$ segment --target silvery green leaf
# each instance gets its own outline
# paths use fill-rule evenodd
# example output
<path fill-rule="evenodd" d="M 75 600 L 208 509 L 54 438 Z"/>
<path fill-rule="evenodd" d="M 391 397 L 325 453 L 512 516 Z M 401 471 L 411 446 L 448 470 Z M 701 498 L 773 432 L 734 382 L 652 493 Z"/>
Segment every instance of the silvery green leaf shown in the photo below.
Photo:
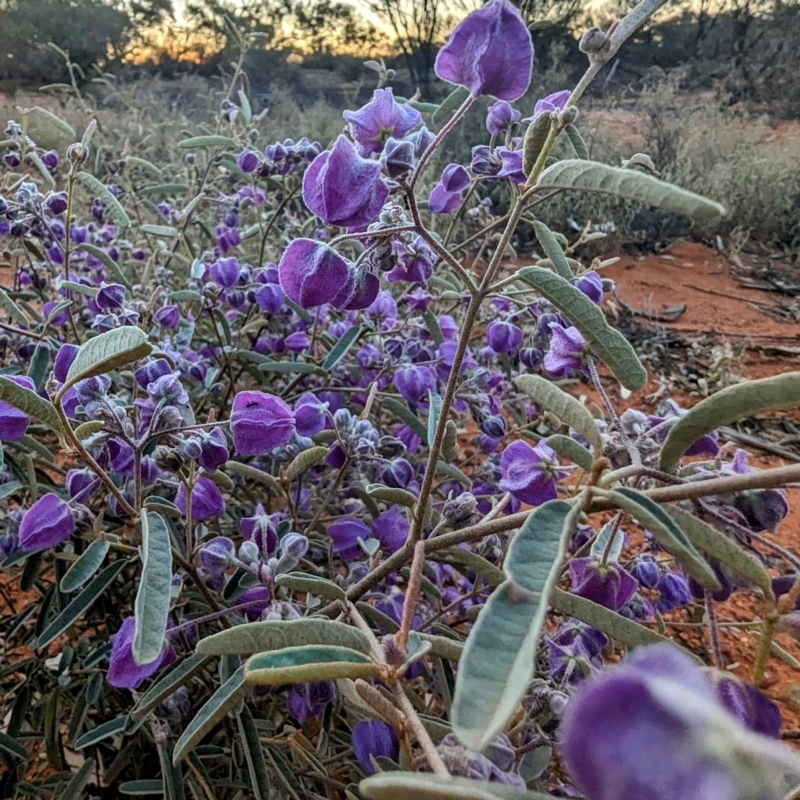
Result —
<path fill-rule="evenodd" d="M 235 141 L 229 137 L 218 135 L 207 135 L 203 136 L 193 137 L 179 142 L 178 147 L 182 149 L 188 149 L 209 147 L 222 146 L 235 146 Z"/>
<path fill-rule="evenodd" d="M 438 394 L 429 391 L 428 396 L 429 404 L 429 408 L 427 426 L 427 440 L 430 446 L 434 441 L 435 435 L 442 409 L 442 399 Z"/>
<path fill-rule="evenodd" d="M 132 650 L 134 661 L 140 666 L 152 663 L 160 656 L 166 635 L 171 600 L 172 560 L 171 542 L 166 521 L 158 513 L 147 511 L 141 515 L 142 549 L 142 571 L 135 602 L 135 629 Z"/>
<path fill-rule="evenodd" d="M 687 412 L 669 431 L 660 455 L 660 470 L 672 472 L 683 454 L 696 441 L 717 428 L 738 420 L 761 413 L 777 411 L 797 406 L 800 401 L 800 372 L 792 372 L 747 382 L 728 387 L 703 400 Z"/>
<path fill-rule="evenodd" d="M 105 204 L 107 213 L 116 223 L 121 228 L 125 228 L 130 226 L 130 221 L 125 211 L 117 199 L 108 189 L 103 183 L 94 176 L 86 172 L 79 172 L 77 178 Z"/>
<path fill-rule="evenodd" d="M 645 386 L 647 374 L 633 348 L 620 332 L 609 326 L 604 314 L 598 306 L 570 283 L 549 270 L 534 266 L 521 268 L 517 276 L 530 285 L 560 310 L 583 335 L 592 351 L 606 365 L 625 388 L 635 392 Z"/>
<path fill-rule="evenodd" d="M 159 177 L 160 177 L 162 173 L 161 169 L 151 162 L 138 156 L 127 156 L 125 160 L 126 162 L 126 167 L 139 167 L 139 168 L 152 173 Z"/>
<path fill-rule="evenodd" d="M 82 735 L 74 744 L 75 749 L 80 750 L 95 744 L 107 738 L 121 733 L 124 729 L 127 717 L 123 716 L 101 724 L 90 731 Z"/>
<path fill-rule="evenodd" d="M 553 449 L 560 457 L 577 465 L 587 472 L 591 471 L 593 464 L 592 453 L 575 440 L 562 434 L 555 434 L 548 437 L 546 440 L 547 445 Z"/>
<path fill-rule="evenodd" d="M 337 341 L 324 360 L 322 366 L 323 371 L 329 372 L 344 359 L 349 351 L 364 331 L 363 327 L 359 326 L 353 326 L 346 331 Z"/>
<path fill-rule="evenodd" d="M 580 502 L 572 506 L 561 500 L 552 500 L 537 508 L 528 518 L 510 544 L 504 567 L 507 578 L 488 600 L 470 633 L 459 664 L 452 713 L 453 730 L 467 747 L 480 751 L 502 730 L 516 709 L 534 674 L 536 646 L 546 614 L 550 595 L 558 579 L 568 540 L 574 529 L 581 510 Z"/>
<path fill-rule="evenodd" d="M 246 93 L 240 88 L 237 93 L 242 114 L 244 121 L 248 124 L 250 124 L 252 117 L 252 108 Z"/>
<path fill-rule="evenodd" d="M 364 654 L 346 647 L 329 645 L 306 645 L 267 652 L 254 655 L 245 663 L 245 679 L 248 685 L 278 685 L 320 680 L 347 678 L 355 679 L 376 677 L 381 672 L 381 667 Z"/>
<path fill-rule="evenodd" d="M 526 374 L 516 378 L 515 383 L 518 388 L 529 396 L 535 403 L 552 412 L 564 423 L 588 440 L 596 456 L 600 456 L 602 452 L 602 440 L 595 419 L 584 405 L 575 398 L 562 390 L 554 383 L 540 376 L 531 374 Z"/>
<path fill-rule="evenodd" d="M 381 484 L 370 484 L 366 489 L 367 494 L 376 499 L 392 504 L 400 505 L 411 508 L 415 506 L 417 499 L 415 495 L 407 490 L 393 487 L 389 487 Z"/>
<path fill-rule="evenodd" d="M 94 759 L 88 758 L 83 763 L 76 773 L 75 772 L 59 796 L 60 800 L 78 800 L 96 768 L 96 763 Z"/>
<path fill-rule="evenodd" d="M 87 242 L 80 245 L 80 249 L 89 253 L 100 261 L 106 268 L 108 272 L 108 277 L 113 279 L 129 288 L 131 287 L 131 282 L 124 274 L 119 264 L 112 259 L 105 251 L 93 244 Z"/>
<path fill-rule="evenodd" d="M 558 275 L 567 280 L 571 280 L 574 276 L 563 250 L 561 246 L 551 230 L 542 221 L 536 220 L 533 223 L 535 234 L 547 256 L 551 261 Z"/>
<path fill-rule="evenodd" d="M 725 214 L 724 207 L 711 200 L 658 179 L 646 173 L 579 159 L 561 161 L 545 169 L 539 177 L 536 187 L 544 190 L 557 189 L 573 189 L 608 194 L 635 201 L 667 211 L 685 215 L 697 220 L 712 221 Z"/>
<path fill-rule="evenodd" d="M 296 456 L 286 469 L 286 479 L 290 482 L 320 461 L 328 454 L 329 448 L 321 446 L 315 446 L 301 452 Z"/>
<path fill-rule="evenodd" d="M 2 287 L 0 287 L 0 310 L 4 311 L 21 326 L 28 327 L 30 323 L 25 315 L 14 300 L 10 297 Z"/>
<path fill-rule="evenodd" d="M 552 122 L 550 114 L 546 112 L 538 115 L 527 127 L 523 141 L 523 172 L 526 176 L 530 175 L 542 151 L 546 141 L 549 135 Z"/>
<path fill-rule="evenodd" d="M 36 114 L 46 119 L 56 128 L 74 141 L 77 137 L 77 133 L 73 127 L 49 110 L 39 106 L 35 106 L 27 109 L 29 114 Z"/>
<path fill-rule="evenodd" d="M 392 398 L 387 398 L 382 401 L 382 406 L 393 413 L 397 416 L 414 431 L 414 432 L 424 443 L 428 444 L 427 437 L 427 430 L 418 417 L 405 403 Z"/>
<path fill-rule="evenodd" d="M 34 151 L 28 151 L 25 156 L 26 160 L 33 164 L 47 184 L 52 188 L 53 188 L 57 185 L 53 176 L 41 160 L 38 154 Z"/>
<path fill-rule="evenodd" d="M 626 487 L 620 487 L 607 495 L 616 505 L 631 516 L 652 534 L 657 541 L 678 561 L 686 573 L 703 586 L 713 591 L 718 591 L 720 587 L 719 581 L 712 569 L 670 515 L 656 503 L 640 492 Z"/>
<path fill-rule="evenodd" d="M 298 572 L 279 574 L 276 580 L 276 586 L 289 588 L 293 591 L 303 592 L 333 600 L 344 600 L 347 596 L 340 586 L 325 578 Z"/>
<path fill-rule="evenodd" d="M 578 159 L 583 160 L 589 160 L 589 155 L 588 148 L 580 132 L 574 124 L 568 124 L 564 131 Z"/>
<path fill-rule="evenodd" d="M 68 594 L 76 590 L 89 580 L 96 571 L 102 564 L 110 548 L 109 542 L 103 539 L 95 539 L 70 567 L 61 580 L 59 589 L 63 593 Z"/>
<path fill-rule="evenodd" d="M 225 683 L 220 686 L 189 723 L 176 743 L 173 754 L 173 764 L 179 764 L 203 737 L 219 723 L 229 712 L 235 708 L 246 692 L 248 687 L 244 679 L 245 666 L 240 666 Z"/>
<path fill-rule="evenodd" d="M 19 385 L 5 376 L 0 376 L 0 401 L 6 402 L 48 426 L 63 439 L 64 431 L 61 421 L 55 408 L 51 402 L 42 398 L 35 392 Z"/>
<path fill-rule="evenodd" d="M 258 730 L 251 712 L 247 705 L 243 706 L 237 717 L 237 722 L 250 778 L 250 783 L 256 800 L 267 800 L 271 797 L 270 786 L 270 780 L 267 769 L 266 762 Z"/>
<path fill-rule="evenodd" d="M 550 795 L 515 789 L 496 782 L 484 782 L 461 777 L 447 777 L 430 774 L 393 771 L 378 773 L 360 782 L 359 788 L 363 796 L 371 800 L 439 800 L 553 800 Z"/>
<path fill-rule="evenodd" d="M 608 554 L 608 560 L 612 562 L 617 562 L 622 551 L 624 542 L 624 533 L 610 521 L 602 527 L 590 550 L 591 555 L 599 557 L 604 554 L 613 529 L 615 533 L 614 541 Z"/>
<path fill-rule="evenodd" d="M 141 233 L 164 238 L 176 238 L 180 236 L 180 231 L 171 226 L 150 224 L 144 224 L 146 225 L 141 225 L 139 229 Z"/>
<path fill-rule="evenodd" d="M 41 390 L 44 384 L 46 378 L 51 356 L 51 351 L 49 345 L 41 341 L 36 347 L 30 361 L 27 376 L 32 380 L 37 391 Z"/>
<path fill-rule="evenodd" d="M 152 347 L 147 340 L 147 335 L 139 328 L 131 326 L 123 326 L 98 335 L 81 345 L 75 359 L 69 369 L 64 383 L 59 392 L 62 397 L 66 389 L 78 382 L 91 377 L 107 373 L 131 362 L 144 358 L 150 354 Z"/>
<path fill-rule="evenodd" d="M 432 121 L 434 125 L 442 125 L 448 121 L 459 107 L 467 100 L 470 94 L 469 89 L 463 86 L 459 86 L 451 92 L 432 114 Z"/>
<path fill-rule="evenodd" d="M 303 618 L 295 620 L 264 621 L 241 624 L 204 638 L 197 643 L 196 652 L 203 655 L 213 655 L 236 654 L 244 655 L 304 645 L 339 645 L 364 653 L 369 653 L 369 643 L 365 636 L 355 628 L 340 622 L 319 618 Z"/>
<path fill-rule="evenodd" d="M 762 589 L 767 597 L 772 597 L 772 585 L 770 576 L 758 561 L 721 532 L 713 528 L 695 516 L 673 505 L 662 505 L 662 510 L 671 517 L 676 524 L 686 535 L 689 540 L 700 550 L 717 559 Z"/>

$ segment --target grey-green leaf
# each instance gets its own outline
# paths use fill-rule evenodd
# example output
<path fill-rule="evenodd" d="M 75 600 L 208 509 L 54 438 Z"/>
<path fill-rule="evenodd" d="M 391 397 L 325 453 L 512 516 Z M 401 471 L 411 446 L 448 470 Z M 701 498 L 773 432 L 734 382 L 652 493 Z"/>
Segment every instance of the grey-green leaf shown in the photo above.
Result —
<path fill-rule="evenodd" d="M 432 123 L 435 125 L 441 125 L 448 121 L 459 107 L 466 101 L 470 94 L 470 90 L 465 87 L 459 86 L 450 93 L 432 114 Z"/>
<path fill-rule="evenodd" d="M 101 724 L 90 731 L 82 735 L 75 743 L 75 749 L 81 749 L 95 744 L 105 739 L 120 733 L 124 730 L 127 717 L 123 716 Z"/>
<path fill-rule="evenodd" d="M 390 487 L 380 484 L 370 484 L 366 489 L 367 494 L 376 499 L 392 504 L 401 505 L 407 507 L 412 508 L 416 505 L 417 499 L 415 495 L 407 490 L 399 488 Z"/>
<path fill-rule="evenodd" d="M 28 327 L 30 323 L 25 315 L 15 302 L 8 295 L 4 289 L 0 288 L 0 308 L 19 324 L 24 327 Z"/>
<path fill-rule="evenodd" d="M 511 542 L 504 566 L 508 579 L 492 594 L 478 617 L 465 646 L 459 665 L 452 711 L 453 730 L 467 747 L 480 751 L 502 730 L 516 709 L 534 674 L 536 645 L 547 610 L 549 597 L 557 581 L 567 542 L 580 515 L 580 502 L 572 506 L 563 501 L 553 499 L 533 511 Z"/>
<path fill-rule="evenodd" d="M 412 797 L 416 800 L 552 800 L 551 795 L 515 789 L 496 782 L 491 783 L 459 777 L 447 777 L 434 775 L 427 773 L 416 773 L 396 771 L 387 771 L 372 776 L 361 781 L 359 788 L 363 796 L 371 800 L 408 800 Z"/>
<path fill-rule="evenodd" d="M 294 591 L 304 592 L 328 599 L 335 600 L 344 600 L 346 595 L 343 589 L 338 585 L 324 578 L 299 572 L 292 572 L 279 575 L 276 580 L 276 585 L 280 587 L 286 587 Z"/>
<path fill-rule="evenodd" d="M 173 754 L 173 763 L 177 764 L 181 762 L 200 740 L 237 705 L 247 690 L 247 686 L 244 679 L 245 668 L 241 665 L 225 683 L 221 685 L 198 712 L 186 728 L 176 743 Z"/>
<path fill-rule="evenodd" d="M 142 571 L 135 601 L 135 629 L 132 650 L 134 660 L 139 665 L 150 664 L 160 656 L 166 635 L 171 600 L 172 560 L 171 544 L 167 523 L 161 515 L 155 512 L 147 511 L 141 515 L 142 547 Z"/>
<path fill-rule="evenodd" d="M 62 438 L 65 432 L 55 408 L 51 402 L 42 398 L 35 392 L 19 385 L 5 376 L 0 376 L 0 401 L 6 402 L 48 426 Z"/>
<path fill-rule="evenodd" d="M 102 564 L 110 547 L 109 542 L 103 539 L 95 539 L 72 565 L 63 577 L 60 584 L 60 592 L 67 594 L 75 591 L 88 581 Z"/>
<path fill-rule="evenodd" d="M 259 685 L 278 685 L 320 680 L 349 678 L 354 679 L 376 677 L 382 668 L 372 661 L 367 655 L 347 647 L 332 645 L 305 645 L 255 654 L 245 663 L 245 679 L 248 684 Z"/>
<path fill-rule="evenodd" d="M 89 253 L 100 261 L 104 266 L 108 272 L 109 277 L 130 288 L 131 282 L 122 270 L 119 264 L 112 259 L 106 252 L 99 247 L 90 243 L 84 243 L 80 245 L 80 249 Z"/>
<path fill-rule="evenodd" d="M 344 359 L 351 348 L 358 339 L 363 331 L 362 326 L 353 326 L 346 331 L 336 342 L 332 349 L 328 353 L 322 365 L 323 370 L 329 372 Z"/>
<path fill-rule="evenodd" d="M 221 146 L 235 146 L 235 141 L 229 137 L 218 135 L 204 135 L 190 138 L 179 142 L 178 147 L 182 149 L 187 149 L 208 147 Z"/>
<path fill-rule="evenodd" d="M 534 230 L 539 241 L 547 256 L 553 264 L 557 273 L 566 280 L 570 280 L 574 277 L 566 256 L 559 243 L 551 230 L 542 221 L 536 220 L 533 223 Z"/>
<path fill-rule="evenodd" d="M 35 113 L 45 118 L 57 129 L 73 140 L 77 139 L 77 133 L 73 127 L 46 108 L 38 106 L 35 106 L 28 109 L 29 114 Z"/>
<path fill-rule="evenodd" d="M 45 629 L 39 636 L 35 645 L 37 649 L 47 646 L 69 627 L 95 603 L 126 564 L 125 560 L 118 560 L 107 567 L 88 584 L 75 598 Z"/>
<path fill-rule="evenodd" d="M 669 431 L 660 455 L 660 470 L 672 472 L 681 457 L 692 444 L 703 436 L 719 427 L 756 414 L 777 411 L 798 406 L 800 402 L 800 372 L 791 372 L 771 377 L 734 385 L 720 391 L 700 402 L 686 413 Z"/>
<path fill-rule="evenodd" d="M 520 270 L 516 275 L 533 287 L 543 296 L 559 309 L 583 335 L 592 351 L 606 364 L 625 388 L 635 392 L 645 386 L 647 374 L 633 348 L 620 332 L 609 326 L 601 309 L 568 281 L 549 270 L 531 265 Z"/>
<path fill-rule="evenodd" d="M 427 440 L 430 446 L 434 442 L 435 436 L 439 421 L 443 404 L 442 398 L 437 393 L 429 391 L 428 396 L 429 402 L 429 406 L 427 426 Z"/>
<path fill-rule="evenodd" d="M 608 494 L 609 498 L 623 510 L 632 516 L 645 528 L 649 530 L 654 537 L 681 565 L 686 572 L 703 586 L 714 591 L 719 590 L 720 585 L 715 573 L 677 524 L 661 507 L 642 493 L 626 487 L 621 487 Z"/>
<path fill-rule="evenodd" d="M 196 647 L 196 653 L 206 655 L 239 654 L 243 655 L 275 650 L 302 645 L 339 645 L 364 653 L 369 653 L 369 643 L 365 636 L 355 628 L 340 622 L 321 618 L 303 618 L 298 620 L 253 622 L 235 626 L 200 640 Z"/>
<path fill-rule="evenodd" d="M 572 123 L 566 126 L 564 131 L 578 159 L 583 160 L 589 160 L 589 153 L 588 148 L 580 132 Z"/>
<path fill-rule="evenodd" d="M 712 221 L 725 214 L 724 207 L 711 200 L 658 179 L 641 171 L 610 166 L 596 162 L 574 159 L 558 162 L 544 170 L 537 181 L 537 187 L 543 189 L 575 189 L 613 195 L 657 207 L 663 210 L 685 215 L 697 220 Z"/>
<path fill-rule="evenodd" d="M 673 505 L 662 505 L 662 510 L 667 513 L 695 546 L 725 564 L 760 588 L 768 597 L 772 597 L 772 585 L 770 576 L 759 562 L 722 533 L 711 527 L 695 516 Z"/>
<path fill-rule="evenodd" d="M 602 452 L 602 440 L 595 419 L 584 405 L 575 398 L 562 390 L 554 383 L 540 376 L 531 374 L 526 374 L 518 377 L 515 381 L 516 386 L 530 397 L 537 404 L 552 412 L 564 423 L 572 428 L 589 442 L 596 456 L 600 456 Z"/>
<path fill-rule="evenodd" d="M 405 403 L 399 401 L 393 398 L 385 398 L 382 403 L 383 407 L 396 415 L 406 424 L 427 444 L 427 430 L 420 420 Z"/>
<path fill-rule="evenodd" d="M 571 438 L 562 434 L 554 434 L 547 438 L 546 442 L 560 457 L 579 466 L 585 471 L 591 471 L 593 464 L 593 460 L 591 452 L 578 442 Z"/>
<path fill-rule="evenodd" d="M 91 757 L 82 764 L 80 768 L 72 777 L 60 795 L 60 800 L 78 800 L 96 767 L 96 762 Z"/>
<path fill-rule="evenodd" d="M 21 743 L 11 736 L 1 731 L 0 732 L 0 748 L 15 757 L 27 760 L 29 756 L 28 752 Z"/>
<path fill-rule="evenodd" d="M 329 453 L 329 448 L 322 446 L 315 446 L 300 452 L 289 465 L 286 470 L 286 477 L 288 481 L 292 481 L 312 466 L 322 460 Z"/>
<path fill-rule="evenodd" d="M 80 172 L 77 177 L 82 183 L 100 199 L 104 202 L 108 215 L 116 222 L 119 227 L 124 228 L 130 226 L 130 221 L 125 211 L 117 199 L 99 179 L 87 172 Z"/>
<path fill-rule="evenodd" d="M 152 347 L 148 342 L 146 333 L 135 326 L 124 326 L 103 333 L 85 342 L 79 349 L 76 357 L 68 371 L 65 382 L 60 391 L 62 395 L 68 387 L 81 380 L 108 372 L 145 357 L 152 351 Z"/>

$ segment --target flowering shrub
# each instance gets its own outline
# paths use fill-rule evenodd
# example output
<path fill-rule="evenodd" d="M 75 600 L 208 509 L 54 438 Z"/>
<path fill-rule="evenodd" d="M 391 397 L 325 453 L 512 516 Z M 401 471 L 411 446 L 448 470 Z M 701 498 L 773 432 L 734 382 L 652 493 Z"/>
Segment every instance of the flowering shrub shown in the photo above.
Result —
<path fill-rule="evenodd" d="M 594 28 L 581 39 L 590 67 L 578 86 L 540 99 L 532 110 L 512 107 L 529 88 L 534 47 L 526 24 L 508 0 L 493 0 L 460 22 L 437 58 L 437 74 L 457 87 L 440 107 L 393 96 L 385 71 L 370 103 L 343 114 L 349 128 L 328 148 L 301 138 L 263 146 L 246 93 L 230 85 L 214 132 L 179 141 L 180 163 L 154 164 L 132 153 L 105 159 L 95 121 L 65 153 L 43 150 L 27 134 L 32 108 L 6 128 L 0 219 L 6 287 L 0 294 L 4 357 L 0 386 L 3 617 L 2 796 L 163 795 L 167 797 L 504 797 L 585 796 L 590 800 L 709 797 L 750 800 L 782 797 L 800 778 L 800 759 L 777 741 L 779 709 L 759 690 L 775 630 L 798 632 L 798 559 L 769 539 L 789 510 L 781 487 L 800 478 L 797 466 L 760 471 L 720 451 L 714 430 L 738 418 L 798 404 L 800 373 L 728 388 L 687 411 L 670 401 L 659 416 L 616 410 L 604 388 L 611 379 L 636 392 L 648 378 L 629 342 L 604 319 L 602 263 L 580 264 L 573 245 L 535 218 L 537 207 L 562 191 L 603 191 L 708 221 L 723 212 L 717 204 L 636 170 L 591 162 L 577 127 L 579 101 L 589 81 L 661 2 L 646 0 L 606 33 Z M 725 674 L 715 605 L 744 587 L 762 597 L 760 645 L 751 686 Z M 448 164 L 434 175 L 438 148 L 482 95 L 496 98 L 469 164 Z M 704 609 L 712 663 L 654 631 L 661 614 L 695 605 Z M 505 257 L 520 225 L 532 228 L 544 252 L 519 269 Z M 565 378 L 590 382 L 604 406 L 595 415 L 558 385 Z M 620 667 L 603 667 L 612 650 L 627 652 Z M 506 190 L 507 208 L 491 210 L 499 186 Z M 764 552 L 782 566 L 780 576 L 766 572 Z M 39 109 L 53 125 L 77 139 L 66 123 Z M 576 158 L 555 158 L 560 137 Z"/>

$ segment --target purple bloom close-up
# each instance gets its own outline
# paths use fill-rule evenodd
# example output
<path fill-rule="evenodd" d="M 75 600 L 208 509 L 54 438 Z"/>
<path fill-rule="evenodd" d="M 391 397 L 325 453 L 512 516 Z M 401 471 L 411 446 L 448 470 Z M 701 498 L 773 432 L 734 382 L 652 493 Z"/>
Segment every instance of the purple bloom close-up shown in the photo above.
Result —
<path fill-rule="evenodd" d="M 158 657 L 147 665 L 137 665 L 133 655 L 133 642 L 135 630 L 135 617 L 128 617 L 123 622 L 114 639 L 107 676 L 108 682 L 113 686 L 119 688 L 136 689 L 148 678 L 161 669 L 172 663 L 176 658 L 176 654 L 169 642 L 165 641 Z"/>
<path fill-rule="evenodd" d="M 509 492 L 516 498 L 522 502 L 537 506 L 557 497 L 556 482 L 569 473 L 560 469 L 557 454 L 543 442 L 534 447 L 521 439 L 509 444 L 502 453 L 501 460 L 502 478 L 499 485 L 502 490 Z"/>
<path fill-rule="evenodd" d="M 399 757 L 399 740 L 393 727 L 387 723 L 377 720 L 364 720 L 359 722 L 354 726 L 352 736 L 352 749 L 363 770 L 369 775 L 374 774 L 375 770 L 372 764 L 371 758 L 384 757 L 396 762 Z"/>
<path fill-rule="evenodd" d="M 338 308 L 344 307 L 349 301 L 355 291 L 354 272 L 351 264 L 330 247 L 313 239 L 296 239 L 286 248 L 280 261 L 279 270 L 281 286 L 288 297 L 303 308 L 312 308 L 329 303 Z"/>
<path fill-rule="evenodd" d="M 585 370 L 588 353 L 588 345 L 579 331 L 573 327 L 565 328 L 556 322 L 549 325 L 551 335 L 549 351 L 544 356 L 543 365 L 546 371 L 554 377 L 564 377 L 574 371 Z"/>
<path fill-rule="evenodd" d="M 252 456 L 263 455 L 287 443 L 295 431 L 296 426 L 293 414 L 288 405 L 278 397 L 257 391 L 243 391 L 235 396 L 231 413 L 231 431 L 236 451 L 240 456 Z"/>
<path fill-rule="evenodd" d="M 570 563 L 571 590 L 575 594 L 617 612 L 632 598 L 637 589 L 637 582 L 629 573 L 617 564 L 609 562 L 604 564 L 594 557 L 573 559 Z"/>
<path fill-rule="evenodd" d="M 25 513 L 19 527 L 19 542 L 22 549 L 30 552 L 44 550 L 55 546 L 69 539 L 75 531 L 76 527 L 75 520 L 68 504 L 56 495 L 52 493 L 47 493 L 37 500 Z"/>
<path fill-rule="evenodd" d="M 413 128 L 421 122 L 421 113 L 409 105 L 398 103 L 394 98 L 392 88 L 376 89 L 372 99 L 357 111 L 346 111 L 342 114 L 350 127 L 350 131 L 360 155 L 366 157 L 382 151 L 385 143 L 391 137 L 401 139 Z"/>

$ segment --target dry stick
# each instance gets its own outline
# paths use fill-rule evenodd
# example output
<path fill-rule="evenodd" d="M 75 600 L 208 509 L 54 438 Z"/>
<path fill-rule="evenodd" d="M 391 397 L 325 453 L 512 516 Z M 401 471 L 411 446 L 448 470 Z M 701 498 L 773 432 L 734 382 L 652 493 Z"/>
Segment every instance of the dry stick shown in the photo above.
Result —
<path fill-rule="evenodd" d="M 720 637 L 718 620 L 712 595 L 708 589 L 704 589 L 704 599 L 708 621 L 709 632 L 710 636 L 713 661 L 716 668 L 722 670 L 724 665 Z"/>
<path fill-rule="evenodd" d="M 425 562 L 425 545 L 423 541 L 418 541 L 414 548 L 414 554 L 410 570 L 409 579 L 406 591 L 400 629 L 394 637 L 403 650 L 407 649 L 409 635 L 412 625 L 415 611 L 419 597 L 423 570 Z"/>

